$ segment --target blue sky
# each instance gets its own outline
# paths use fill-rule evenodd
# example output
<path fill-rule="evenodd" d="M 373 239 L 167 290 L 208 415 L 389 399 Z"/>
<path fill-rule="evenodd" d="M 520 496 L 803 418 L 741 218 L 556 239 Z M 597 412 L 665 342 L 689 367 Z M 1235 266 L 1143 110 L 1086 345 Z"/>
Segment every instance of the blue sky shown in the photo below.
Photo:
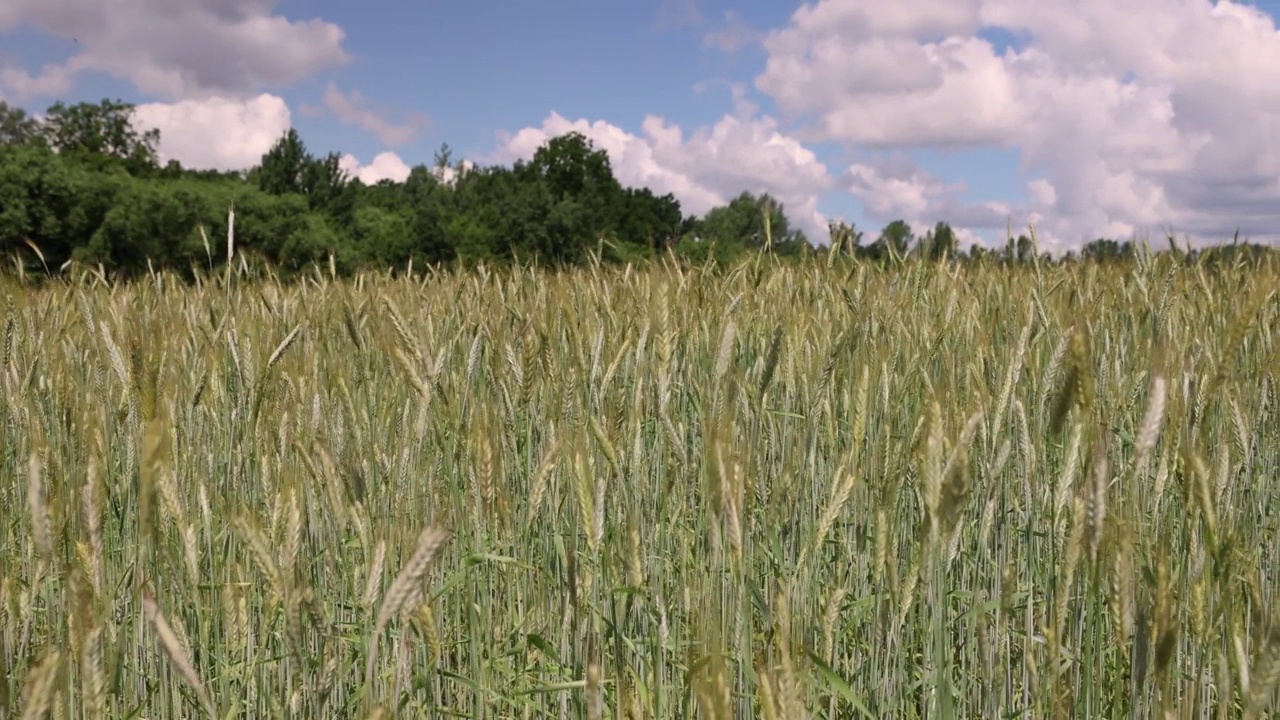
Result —
<path fill-rule="evenodd" d="M 247 32 L 212 33 L 208 52 L 187 52 L 150 37 L 155 0 L 126 0 L 138 12 L 132 26 L 107 30 L 61 17 L 39 0 L 14 0 L 17 10 L 0 12 L 0 73 L 0 97 L 38 112 L 56 98 L 72 101 L 117 97 L 139 103 L 174 103 L 215 94 L 242 97 L 264 92 L 284 100 L 291 121 L 314 152 L 349 152 L 363 163 L 388 150 L 410 165 L 427 162 L 446 141 L 460 158 L 511 157 L 500 134 L 543 128 L 554 111 L 568 121 L 602 122 L 642 140 L 645 116 L 658 115 L 689 138 L 700 128 L 713 128 L 742 101 L 754 106 L 742 115 L 812 150 L 829 179 L 814 195 L 820 216 L 849 218 L 872 233 L 895 215 L 929 224 L 949 210 L 972 220 L 974 237 L 1002 237 L 1003 225 L 983 203 L 994 202 L 1016 222 L 1033 217 L 1056 225 L 1063 244 L 1116 228 L 1150 228 L 1162 210 L 1193 232 L 1215 233 L 1230 220 L 1214 214 L 1223 203 L 1188 192 L 1161 170 L 1130 178 L 1112 141 L 1089 143 L 1093 155 L 1054 145 L 1054 137 L 1071 135 L 1076 100 L 1057 98 L 1054 91 L 1084 76 L 1099 99 L 1115 97 L 1113 77 L 1143 97 L 1119 100 L 1096 134 L 1121 133 L 1134 118 L 1144 122 L 1172 103 L 1175 117 L 1154 120 L 1149 137 L 1169 131 L 1168 164 L 1202 162 L 1179 154 L 1190 138 L 1229 136 L 1233 127 L 1179 125 L 1185 107 L 1212 99 L 1197 87 L 1182 93 L 1164 77 L 1143 77 L 1144 62 L 1169 51 L 1154 40 L 1142 57 L 1103 37 L 1107 28 L 1128 22 L 1142 29 L 1154 7 L 1174 8 L 1168 0 L 1145 0 L 1148 16 L 1097 6 L 1079 11 L 1100 39 L 1085 34 L 1072 46 L 1049 42 L 1053 6 L 1073 13 L 1067 0 L 955 0 L 982 13 L 983 23 L 958 22 L 936 3 L 903 0 L 919 12 L 907 20 L 876 16 L 886 6 L 866 0 L 823 0 L 829 15 L 796 13 L 801 3 L 653 0 L 624 4 L 553 0 L 540 3 L 278 2 L 227 0 L 228 16 L 280 17 L 294 24 L 317 19 L 341 29 L 346 62 L 315 61 L 308 71 L 289 69 L 292 45 L 274 57 L 255 54 Z M 1063 126 L 1024 110 L 1027 136 L 1011 118 L 916 97 L 927 123 L 883 109 L 885 95 L 822 85 L 843 83 L 843 69 L 874 61 L 882 37 L 861 30 L 878 27 L 918 49 L 951 36 L 982 45 L 984 56 L 958 64 L 997 66 L 1020 107 L 1051 97 Z M 690 170 L 668 154 L 654 161 L 673 176 L 671 188 L 692 184 L 721 198 L 738 192 L 731 182 L 780 183 L 760 169 Z M 413 138 L 394 145 L 323 110 L 326 89 L 332 86 L 384 121 L 413 126 Z M 1240 36 L 1269 52 L 1275 28 L 1245 30 L 1186 8 L 1166 11 L 1171 22 Z M 154 82 L 128 64 L 164 66 L 167 58 L 190 64 L 188 77 L 221 73 L 233 79 L 170 85 Z M 939 84 L 980 82 L 930 52 Z M 47 69 L 90 50 L 94 56 L 60 85 Z M 771 57 L 805 69 L 795 80 L 807 94 L 789 93 L 790 77 L 766 67 Z M 815 50 L 846 39 L 850 58 L 824 59 Z M 852 192 L 844 174 L 853 164 L 862 167 L 867 182 Z M 886 118 L 882 127 L 858 127 L 858 108 L 867 102 L 868 116 Z M 73 10 L 113 9 L 102 0 L 69 0 Z M 991 96 L 974 104 L 998 107 L 1007 96 L 995 80 Z M 719 150 L 722 161 L 755 150 L 750 144 Z M 1039 178 L 1054 191 L 1033 197 L 1028 182 Z M 771 30 L 790 33 L 767 47 L 758 40 Z M 1250 3 L 1273 17 L 1280 0 Z M 822 130 L 823 119 L 843 118 L 842 130 Z M 1135 164 L 1148 163 L 1152 149 L 1134 152 Z M 1116 202 L 1091 189 L 1114 186 Z M 281 67 L 258 72 L 262 56 Z M 1006 28 L 985 21 L 990 17 L 1009 17 Z M 202 72 L 198 63 L 225 65 L 221 70 Z M 156 47 L 131 55 L 132 42 Z M 914 92 L 911 78 L 903 78 L 901 94 Z M 1140 32 L 1129 44 L 1145 43 Z"/>

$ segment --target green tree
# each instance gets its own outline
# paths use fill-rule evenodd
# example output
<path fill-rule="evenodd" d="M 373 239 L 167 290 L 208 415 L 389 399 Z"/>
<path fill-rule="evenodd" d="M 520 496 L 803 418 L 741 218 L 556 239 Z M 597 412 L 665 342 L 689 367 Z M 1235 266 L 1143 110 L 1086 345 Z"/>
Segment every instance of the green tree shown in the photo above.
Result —
<path fill-rule="evenodd" d="M 421 258 L 424 263 L 438 263 L 452 261 L 457 255 L 445 232 L 444 219 L 454 212 L 455 201 L 453 189 L 439 181 L 436 172 L 424 165 L 418 165 L 413 168 L 404 183 L 398 185 L 398 199 L 403 204 L 402 211 L 407 211 L 414 242 L 415 258 Z"/>
<path fill-rule="evenodd" d="M 917 250 L 922 258 L 932 261 L 938 261 L 948 257 L 955 257 L 957 253 L 957 240 L 953 230 L 946 222 L 940 222 L 931 230 L 926 232 L 925 236 L 920 239 Z"/>
<path fill-rule="evenodd" d="M 511 260 L 513 249 L 525 248 L 530 235 L 545 230 L 546 207 L 544 202 L 540 207 L 528 202 L 530 184 L 521 181 L 520 171 L 501 167 L 474 169 L 454 179 L 451 201 L 442 208 L 440 224 L 450 245 L 464 264 Z M 517 198 L 523 188 L 526 198 Z"/>
<path fill-rule="evenodd" d="M 672 194 L 657 196 L 647 188 L 626 188 L 622 200 L 622 211 L 616 222 L 615 228 L 618 239 L 633 248 L 660 251 L 665 250 L 678 238 L 681 224 L 683 220 L 679 204 Z"/>
<path fill-rule="evenodd" d="M 149 260 L 152 267 L 184 268 L 197 261 L 203 253 L 203 243 L 198 231 L 202 222 L 213 215 L 206 195 L 187 183 L 165 183 L 135 179 L 127 182 L 87 244 L 77 252 L 78 259 L 92 263 L 101 263 L 126 274 L 146 272 Z"/>
<path fill-rule="evenodd" d="M 751 249 L 763 249 L 770 237 L 775 245 L 793 245 L 797 242 L 807 242 L 801 232 L 791 230 L 783 205 L 767 194 L 756 196 L 749 192 L 743 192 L 726 205 L 713 208 L 703 217 L 694 230 L 697 235 L 704 239 L 717 244 L 731 247 Z"/>
<path fill-rule="evenodd" d="M 233 205 L 235 209 L 235 241 L 238 253 L 257 255 L 279 266 L 287 268 L 300 268 L 311 262 L 323 260 L 329 248 L 323 245 L 317 256 L 310 244 L 304 244 L 308 253 L 303 259 L 290 257 L 290 239 L 303 236 L 311 226 L 310 219 L 314 214 L 310 212 L 305 198 L 299 194 L 273 195 L 265 193 L 246 183 L 230 186 L 230 191 L 213 203 L 218 211 L 210 221 L 208 232 L 211 238 L 226 238 L 226 208 Z"/>
<path fill-rule="evenodd" d="M 331 152 L 322 158 L 306 157 L 302 172 L 301 191 L 307 196 L 309 205 L 314 210 L 325 210 L 331 217 L 342 218 L 348 216 L 354 209 L 348 190 L 351 180 L 350 174 L 340 166 L 340 154 Z"/>
<path fill-rule="evenodd" d="M 915 239 L 914 234 L 910 226 L 906 221 L 899 219 L 891 222 L 884 227 L 876 241 L 868 249 L 868 256 L 877 260 L 885 260 L 892 256 L 905 257 Z"/>
<path fill-rule="evenodd" d="M 856 257 L 862 255 L 864 249 L 861 245 L 864 233 L 858 230 L 854 224 L 843 221 L 833 222 L 828 225 L 830 240 L 830 251 L 839 255 L 852 256 Z"/>
<path fill-rule="evenodd" d="M 1120 243 L 1112 239 L 1098 238 L 1082 247 L 1081 256 L 1082 260 L 1104 263 L 1108 263 L 1132 259 L 1135 254 L 1133 244 L 1129 241 Z"/>
<path fill-rule="evenodd" d="M 284 240 L 273 261 L 287 271 L 301 271 L 315 264 L 325 264 L 332 253 L 336 269 L 343 274 L 350 273 L 360 266 L 362 259 L 359 253 L 352 244 L 343 240 L 327 217 L 318 213 L 304 213 L 298 216 L 301 222 Z"/>
<path fill-rule="evenodd" d="M 416 255 L 411 220 L 407 212 L 400 212 L 371 205 L 364 205 L 354 209 L 353 222 L 353 232 L 356 252 L 362 263 L 371 261 L 383 266 L 403 266 Z"/>
<path fill-rule="evenodd" d="M 0 146 L 17 145 L 27 144 L 35 141 L 42 140 L 40 124 L 34 119 L 30 117 L 22 108 L 12 106 L 0 99 Z"/>
<path fill-rule="evenodd" d="M 0 253 L 28 252 L 26 242 L 30 241 L 38 247 L 51 267 L 57 267 L 70 258 L 74 249 L 85 244 L 94 233 L 116 201 L 116 195 L 129 177 L 121 167 L 93 173 L 41 144 L 0 146 Z"/>
<path fill-rule="evenodd" d="M 308 180 L 307 174 L 312 160 L 305 145 L 294 128 L 289 128 L 272 146 L 263 156 L 259 165 L 253 173 L 257 186 L 264 192 L 275 195 L 293 194 L 302 194 Z"/>
<path fill-rule="evenodd" d="M 1017 239 L 1015 244 L 1017 260 L 1020 264 L 1027 264 L 1034 261 L 1036 254 L 1035 246 L 1030 237 L 1022 233 Z"/>
<path fill-rule="evenodd" d="M 542 261 L 557 264 L 577 262 L 585 256 L 586 251 L 607 235 L 616 235 L 619 220 L 625 212 L 625 197 L 622 187 L 614 177 L 607 153 L 594 147 L 591 141 L 580 133 L 572 132 L 551 139 L 539 148 L 527 164 L 517 164 L 515 169 L 521 192 L 507 194 L 505 198 L 515 203 L 515 211 L 534 225 L 545 225 L 542 230 L 532 226 L 521 228 L 525 240 L 517 246 Z"/>
<path fill-rule="evenodd" d="M 442 174 L 444 170 L 452 168 L 452 163 L 453 151 L 447 143 L 443 143 L 440 149 L 435 152 L 433 158 L 435 171 Z"/>
<path fill-rule="evenodd" d="M 139 130 L 135 123 L 135 105 L 106 99 L 98 103 L 83 102 L 72 105 L 57 102 L 49 108 L 40 129 L 45 141 L 62 155 L 96 163 L 99 168 L 102 158 L 109 158 L 120 162 L 131 174 L 144 175 L 155 170 L 157 166 L 157 150 L 161 135 L 157 129 Z"/>
<path fill-rule="evenodd" d="M 969 248 L 967 256 L 968 261 L 972 263 L 989 263 L 999 259 L 999 253 L 990 249 L 979 243 L 974 243 Z"/>
<path fill-rule="evenodd" d="M 571 132 L 550 139 L 540 147 L 526 166 L 528 172 L 545 179 L 548 189 L 557 197 L 588 198 L 613 201 L 621 194 L 622 190 L 612 173 L 611 163 L 605 151 L 595 149 L 592 142 L 581 133 Z"/>
<path fill-rule="evenodd" d="M 336 231 L 342 228 L 350 229 L 356 207 L 356 199 L 352 192 L 352 180 L 350 174 L 341 167 L 341 155 L 333 151 L 322 157 L 316 157 L 311 154 L 295 129 L 289 128 L 263 156 L 259 165 L 250 174 L 253 181 L 262 191 L 272 195 L 298 194 L 304 196 L 311 210 L 325 213 L 332 221 L 330 228 Z"/>

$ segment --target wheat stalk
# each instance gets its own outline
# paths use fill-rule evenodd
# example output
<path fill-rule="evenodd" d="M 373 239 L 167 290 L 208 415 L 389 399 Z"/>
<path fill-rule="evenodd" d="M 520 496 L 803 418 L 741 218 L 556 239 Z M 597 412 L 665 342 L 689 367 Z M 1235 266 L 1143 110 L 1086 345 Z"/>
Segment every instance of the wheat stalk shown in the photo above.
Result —
<path fill-rule="evenodd" d="M 161 646 L 172 666 L 194 691 L 208 714 L 216 716 L 215 708 L 207 692 L 186 651 L 182 646 L 150 591 L 144 587 L 142 597 L 144 613 L 155 630 Z"/>
<path fill-rule="evenodd" d="M 420 534 L 413 554 L 403 567 L 387 591 L 376 619 L 374 628 L 369 640 L 368 657 L 365 677 L 366 687 L 371 687 L 378 640 L 391 619 L 414 605 L 422 593 L 422 581 L 430 569 L 436 555 L 451 535 L 447 530 L 433 525 L 425 528 Z"/>

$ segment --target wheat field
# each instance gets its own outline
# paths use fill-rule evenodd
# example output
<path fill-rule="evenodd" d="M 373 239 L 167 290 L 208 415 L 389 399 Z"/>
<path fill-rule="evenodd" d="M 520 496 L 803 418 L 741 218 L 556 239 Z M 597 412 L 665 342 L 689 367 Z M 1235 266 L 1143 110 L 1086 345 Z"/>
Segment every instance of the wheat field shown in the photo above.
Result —
<path fill-rule="evenodd" d="M 4 300 L 0 462 L 0 716 L 19 718 L 686 718 L 1262 718 L 1275 713 L 1280 654 L 1276 553 L 1280 536 L 1280 417 L 1277 396 L 1280 267 L 1205 269 L 1143 254 L 1135 266 L 964 267 L 914 262 L 888 268 L 843 261 L 780 264 L 762 257 L 731 268 L 596 266 L 556 273 L 528 269 L 337 280 L 321 269 L 294 283 L 221 276 L 186 286 L 163 274 L 118 287 L 90 274 L 34 290 L 0 283 Z"/>

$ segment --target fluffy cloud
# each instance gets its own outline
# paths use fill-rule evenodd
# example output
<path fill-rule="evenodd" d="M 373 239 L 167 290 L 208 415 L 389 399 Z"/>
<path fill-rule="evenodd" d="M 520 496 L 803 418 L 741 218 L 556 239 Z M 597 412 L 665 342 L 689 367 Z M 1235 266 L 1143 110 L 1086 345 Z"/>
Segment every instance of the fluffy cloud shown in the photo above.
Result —
<path fill-rule="evenodd" d="M 1018 212 L 1007 203 L 995 201 L 969 202 L 959 197 L 967 190 L 964 183 L 946 183 L 918 167 L 906 157 L 900 155 L 885 160 L 851 165 L 842 178 L 842 185 L 862 202 L 868 216 L 873 222 L 884 224 L 897 219 L 904 220 L 921 234 L 943 218 L 956 230 L 962 246 L 978 241 L 978 237 L 970 228 L 1004 228 Z M 1035 186 L 1036 190 L 1052 192 L 1051 186 L 1046 190 L 1041 179 Z M 878 228 L 866 229 L 873 235 Z"/>
<path fill-rule="evenodd" d="M 411 169 L 397 154 L 391 152 L 382 152 L 375 156 L 370 164 L 363 166 L 354 155 L 348 153 L 341 156 L 338 163 L 341 168 L 367 185 L 372 185 L 386 178 L 400 183 L 409 177 Z"/>
<path fill-rule="evenodd" d="M 262 156 L 291 126 L 291 113 L 285 102 L 275 95 L 262 94 L 246 101 L 217 97 L 200 100 L 187 100 L 174 103 L 151 103 L 137 106 L 135 121 L 140 128 L 158 128 L 161 132 L 160 154 L 163 160 L 178 159 L 185 167 L 230 170 L 246 169 L 259 163 Z M 411 168 L 394 152 L 384 152 L 375 156 L 369 164 L 363 164 L 353 154 L 344 154 L 339 158 L 340 167 L 367 184 L 374 184 L 383 179 L 402 181 L 408 177 Z"/>
<path fill-rule="evenodd" d="M 936 203 L 936 199 L 963 191 L 963 185 L 947 185 L 917 168 L 912 163 L 899 158 L 897 162 L 889 161 L 873 164 L 858 163 L 851 166 L 846 175 L 848 190 L 862 201 L 868 213 L 875 219 L 882 222 L 902 217 L 918 221 Z"/>
<path fill-rule="evenodd" d="M 162 160 L 176 159 L 187 167 L 226 170 L 246 169 L 258 163 L 262 155 L 291 127 L 291 116 L 288 106 L 281 98 L 268 94 L 261 94 L 246 101 L 219 97 L 170 103 L 154 103 L 137 105 L 134 122 L 141 128 L 158 128 L 161 134 L 160 153 Z"/>
<path fill-rule="evenodd" d="M 553 137 L 573 131 L 582 133 L 608 153 L 617 178 L 624 186 L 646 186 L 660 194 L 671 193 L 679 199 L 685 212 L 701 214 L 746 190 L 756 193 L 768 192 L 784 203 L 788 216 L 814 240 L 827 241 L 827 219 L 818 209 L 818 195 L 832 185 L 832 177 L 811 150 L 780 132 L 774 119 L 755 115 L 751 107 L 739 102 L 739 111 L 725 116 L 712 126 L 696 129 L 687 136 L 681 128 L 656 115 L 645 116 L 638 136 L 605 121 L 569 120 L 554 112 L 539 127 L 499 135 L 499 149 L 493 160 L 503 162 L 531 158 L 538 147 Z"/>
<path fill-rule="evenodd" d="M 19 98 L 42 97 L 54 96 L 67 92 L 78 69 L 76 62 L 70 61 L 64 64 L 46 64 L 37 75 L 32 75 L 23 69 L 8 67 L 0 67 L 0 89 L 5 90 Z"/>
<path fill-rule="evenodd" d="M 797 9 L 787 25 L 762 39 L 769 59 L 755 86 L 774 99 L 784 117 L 807 120 L 804 138 L 864 147 L 987 146 L 1019 149 L 1030 199 L 1014 213 L 1043 219 L 1043 229 L 1068 245 L 1102 234 L 1173 231 L 1213 236 L 1229 235 L 1236 227 L 1255 235 L 1274 235 L 1280 224 L 1280 86 L 1272 80 L 1280 71 L 1280 38 L 1271 18 L 1255 8 L 1231 2 L 1144 0 L 1118 4 L 1104 0 L 959 0 L 942 4 L 926 0 L 874 3 L 857 0 L 823 0 Z M 940 217 L 953 197 L 921 177 L 887 175 L 875 168 L 855 165 L 847 174 L 856 193 L 874 207 L 891 207 Z M 1021 39 L 1018 47 L 998 53 L 980 31 L 1000 27 Z"/>
<path fill-rule="evenodd" d="M 427 125 L 427 118 L 419 113 L 408 117 L 404 123 L 396 123 L 387 119 L 370 107 L 368 102 L 359 91 L 344 94 L 332 83 L 328 83 L 323 98 L 323 105 L 344 125 L 356 126 L 369 132 L 379 139 L 383 144 L 392 147 L 397 147 L 413 140 Z"/>
<path fill-rule="evenodd" d="M 0 34 L 27 25 L 56 36 L 75 39 L 78 50 L 64 63 L 46 66 L 35 76 L 11 67 L 0 73 L 0 85 L 16 96 L 53 95 L 65 92 L 75 75 L 92 69 L 128 80 L 142 92 L 169 99 L 248 94 L 267 86 L 290 84 L 316 72 L 345 63 L 349 59 L 342 45 L 346 35 L 337 25 L 319 20 L 292 21 L 273 13 L 276 0 L 204 0 L 182 3 L 159 0 L 6 0 L 0 4 Z"/>

